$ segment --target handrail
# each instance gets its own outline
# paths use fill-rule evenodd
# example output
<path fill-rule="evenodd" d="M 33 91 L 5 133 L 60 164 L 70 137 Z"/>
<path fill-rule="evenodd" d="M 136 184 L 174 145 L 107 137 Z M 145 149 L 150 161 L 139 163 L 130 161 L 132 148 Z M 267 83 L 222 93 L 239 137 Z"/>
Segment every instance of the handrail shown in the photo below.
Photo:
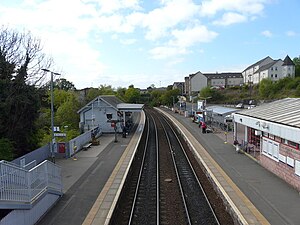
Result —
<path fill-rule="evenodd" d="M 1 160 L 0 162 L 0 166 L 2 164 L 8 165 L 15 168 L 16 169 L 22 170 L 25 171 L 29 171 L 25 169 L 26 168 L 21 167 L 17 164 L 10 162 L 9 162 L 5 160 Z"/>
<path fill-rule="evenodd" d="M 47 160 L 43 161 L 43 162 L 29 170 L 26 170 L 11 163 L 4 161 L 0 161 L 0 205 L 1 201 L 10 202 L 17 202 L 29 204 L 33 203 L 43 193 L 47 191 L 52 190 L 62 193 L 61 167 Z"/>

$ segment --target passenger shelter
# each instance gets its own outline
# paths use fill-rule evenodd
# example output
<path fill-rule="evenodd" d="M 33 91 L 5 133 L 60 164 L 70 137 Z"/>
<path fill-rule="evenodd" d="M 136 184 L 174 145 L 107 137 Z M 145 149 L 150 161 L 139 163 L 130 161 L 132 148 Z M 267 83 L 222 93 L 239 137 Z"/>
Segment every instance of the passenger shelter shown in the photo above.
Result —
<path fill-rule="evenodd" d="M 233 128 L 232 113 L 233 113 L 239 110 L 231 108 L 220 106 L 215 105 L 213 106 L 206 107 L 206 118 L 205 120 L 209 123 L 215 126 L 217 126 L 224 129 L 229 129 Z"/>
<path fill-rule="evenodd" d="M 300 191 L 300 138 L 300 98 L 286 98 L 284 99 L 261 105 L 251 109 L 241 110 L 233 114 L 234 120 L 234 138 L 240 142 L 242 142 L 249 146 L 254 146 L 253 150 L 256 151 L 259 156 L 257 158 L 260 162 L 260 164 L 281 178 Z M 244 126 L 245 134 L 241 137 L 238 136 L 238 131 L 239 126 Z"/>

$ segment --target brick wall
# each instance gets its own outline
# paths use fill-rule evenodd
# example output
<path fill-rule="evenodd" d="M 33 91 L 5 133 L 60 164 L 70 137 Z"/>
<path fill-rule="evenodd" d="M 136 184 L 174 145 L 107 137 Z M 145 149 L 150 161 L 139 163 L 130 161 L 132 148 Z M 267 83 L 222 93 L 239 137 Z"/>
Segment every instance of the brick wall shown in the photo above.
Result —
<path fill-rule="evenodd" d="M 285 163 L 280 161 L 278 162 L 262 154 L 261 153 L 260 159 L 261 165 L 281 178 L 291 185 L 300 192 L 300 176 L 296 175 L 295 172 L 295 168 L 290 166 L 289 165 Z M 280 154 L 291 158 L 300 161 L 300 151 L 283 144 L 280 144 L 279 151 Z"/>

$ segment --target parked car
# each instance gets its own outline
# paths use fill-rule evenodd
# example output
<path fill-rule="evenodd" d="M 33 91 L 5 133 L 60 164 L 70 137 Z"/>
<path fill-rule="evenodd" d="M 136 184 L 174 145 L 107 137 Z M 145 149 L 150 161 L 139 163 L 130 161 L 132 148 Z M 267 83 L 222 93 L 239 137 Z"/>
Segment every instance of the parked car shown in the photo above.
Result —
<path fill-rule="evenodd" d="M 244 104 L 242 103 L 237 104 L 235 107 L 238 108 L 244 108 Z"/>

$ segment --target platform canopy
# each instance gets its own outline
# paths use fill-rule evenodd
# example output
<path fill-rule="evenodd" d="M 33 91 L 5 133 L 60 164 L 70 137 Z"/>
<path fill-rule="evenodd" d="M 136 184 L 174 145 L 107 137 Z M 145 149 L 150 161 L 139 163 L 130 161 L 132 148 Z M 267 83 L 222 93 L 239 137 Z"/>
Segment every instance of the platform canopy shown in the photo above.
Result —
<path fill-rule="evenodd" d="M 139 112 L 143 110 L 144 104 L 137 104 L 123 103 L 119 103 L 117 106 L 117 107 L 119 111 L 132 112 Z"/>

